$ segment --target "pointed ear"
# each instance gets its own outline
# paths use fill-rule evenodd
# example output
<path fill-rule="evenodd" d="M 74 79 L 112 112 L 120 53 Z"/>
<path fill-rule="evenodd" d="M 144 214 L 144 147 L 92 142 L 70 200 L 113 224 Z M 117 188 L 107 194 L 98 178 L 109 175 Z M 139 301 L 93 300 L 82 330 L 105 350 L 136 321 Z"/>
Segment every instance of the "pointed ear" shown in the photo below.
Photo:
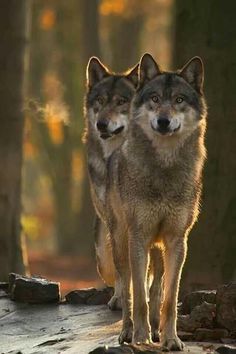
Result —
<path fill-rule="evenodd" d="M 137 64 L 131 69 L 126 73 L 126 78 L 130 81 L 132 82 L 135 87 L 136 88 L 138 84 L 138 75 L 139 63 Z"/>
<path fill-rule="evenodd" d="M 160 70 L 158 65 L 154 59 L 150 54 L 146 53 L 142 56 L 142 57 L 140 61 L 139 68 L 139 85 L 141 86 L 148 81 L 152 80 L 154 77 L 160 74 L 161 74 L 161 70 Z"/>
<path fill-rule="evenodd" d="M 87 84 L 88 88 L 91 88 L 92 87 L 104 78 L 109 75 L 108 69 L 105 67 L 97 57 L 91 57 L 88 63 L 86 73 Z"/>
<path fill-rule="evenodd" d="M 203 89 L 204 75 L 204 68 L 203 63 L 200 57 L 194 57 L 189 61 L 187 62 L 181 70 L 179 74 L 198 92 L 202 93 Z"/>

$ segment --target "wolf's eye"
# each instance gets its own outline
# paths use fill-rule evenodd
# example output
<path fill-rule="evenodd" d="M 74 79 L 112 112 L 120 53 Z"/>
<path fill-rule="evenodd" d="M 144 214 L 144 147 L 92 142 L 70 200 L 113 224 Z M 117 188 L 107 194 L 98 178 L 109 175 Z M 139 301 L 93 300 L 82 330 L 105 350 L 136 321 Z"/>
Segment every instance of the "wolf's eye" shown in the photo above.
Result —
<path fill-rule="evenodd" d="M 97 97 L 97 102 L 101 105 L 105 104 L 104 103 L 104 97 L 100 96 Z"/>
<path fill-rule="evenodd" d="M 176 103 L 180 104 L 181 103 L 182 103 L 184 99 L 182 98 L 184 97 L 178 96 L 176 99 Z"/>
<path fill-rule="evenodd" d="M 151 98 L 153 102 L 158 103 L 159 103 L 159 97 L 156 95 L 152 95 Z"/>
<path fill-rule="evenodd" d="M 122 105 L 126 103 L 127 101 L 128 100 L 124 97 L 122 97 L 117 100 L 117 105 Z"/>

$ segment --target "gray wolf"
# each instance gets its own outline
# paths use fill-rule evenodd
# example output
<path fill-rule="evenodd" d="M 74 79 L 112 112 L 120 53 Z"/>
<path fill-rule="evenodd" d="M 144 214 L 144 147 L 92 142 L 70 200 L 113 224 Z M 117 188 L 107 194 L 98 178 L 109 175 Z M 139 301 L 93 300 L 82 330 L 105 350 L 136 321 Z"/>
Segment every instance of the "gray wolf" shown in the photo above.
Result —
<path fill-rule="evenodd" d="M 85 99 L 85 113 L 86 125 L 84 137 L 87 148 L 88 169 L 93 203 L 97 213 L 95 237 L 95 246 L 98 270 L 100 275 L 107 285 L 111 286 L 115 286 L 115 293 L 109 304 L 110 309 L 117 309 L 121 307 L 120 302 L 120 292 L 119 283 L 115 283 L 115 276 L 116 272 L 114 266 L 109 234 L 105 225 L 100 219 L 103 217 L 104 209 L 107 169 L 106 162 L 109 157 L 123 142 L 127 131 L 130 103 L 136 88 L 138 80 L 138 65 L 123 74 L 116 74 L 108 70 L 97 57 L 92 57 L 89 61 L 87 68 L 87 91 Z"/>
<path fill-rule="evenodd" d="M 199 202 L 202 185 L 202 171 L 206 153 L 204 143 L 204 137 L 206 125 L 206 107 L 203 91 L 203 80 L 204 76 L 202 60 L 198 57 L 193 58 L 181 69 L 175 72 L 163 72 L 150 54 L 145 54 L 141 59 L 139 69 L 139 85 L 132 102 L 127 137 L 122 146 L 113 153 L 108 161 L 108 183 L 106 193 L 106 211 L 105 220 L 111 236 L 114 263 L 120 279 L 122 295 L 123 324 L 119 339 L 120 342 L 147 343 L 151 342 L 151 334 L 155 336 L 159 331 L 161 346 L 171 350 L 183 350 L 183 344 L 177 335 L 176 324 L 178 291 L 181 274 L 187 252 L 187 241 L 189 233 L 197 218 L 199 211 Z M 150 253 L 153 248 L 159 248 L 162 253 L 164 269 L 164 287 L 163 300 L 160 311 L 158 300 L 150 297 L 149 305 L 146 285 Z M 159 270 L 156 262 L 154 274 Z"/>

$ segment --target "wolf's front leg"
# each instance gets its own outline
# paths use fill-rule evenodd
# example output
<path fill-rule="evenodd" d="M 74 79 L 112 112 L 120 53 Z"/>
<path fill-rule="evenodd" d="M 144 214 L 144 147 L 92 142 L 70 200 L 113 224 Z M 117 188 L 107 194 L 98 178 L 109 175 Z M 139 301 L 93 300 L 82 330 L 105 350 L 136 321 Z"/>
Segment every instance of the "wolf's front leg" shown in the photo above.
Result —
<path fill-rule="evenodd" d="M 153 275 L 153 279 L 149 294 L 150 321 L 152 333 L 152 340 L 155 342 L 159 341 L 159 332 L 160 312 L 161 304 L 163 296 L 163 287 L 164 283 L 163 274 L 163 264 L 162 255 L 160 250 L 156 248 L 151 250 L 150 257 L 150 270 Z"/>
<path fill-rule="evenodd" d="M 133 343 L 151 343 L 151 330 L 149 320 L 149 311 L 147 297 L 147 275 L 149 259 L 148 249 L 147 245 L 144 245 L 143 235 L 137 234 L 130 235 L 129 247 L 131 270 L 132 274 L 133 296 L 133 314 L 134 328 Z"/>
<path fill-rule="evenodd" d="M 183 350 L 184 346 L 180 339 L 178 338 L 177 333 L 176 325 L 177 317 L 177 303 L 179 288 L 179 284 L 181 276 L 183 264 L 184 264 L 186 253 L 186 240 L 182 237 L 180 238 L 173 238 L 170 240 L 165 240 L 165 248 L 163 256 L 164 258 L 164 299 L 161 311 L 160 326 L 160 333 L 161 345 L 171 351 L 175 351 Z"/>

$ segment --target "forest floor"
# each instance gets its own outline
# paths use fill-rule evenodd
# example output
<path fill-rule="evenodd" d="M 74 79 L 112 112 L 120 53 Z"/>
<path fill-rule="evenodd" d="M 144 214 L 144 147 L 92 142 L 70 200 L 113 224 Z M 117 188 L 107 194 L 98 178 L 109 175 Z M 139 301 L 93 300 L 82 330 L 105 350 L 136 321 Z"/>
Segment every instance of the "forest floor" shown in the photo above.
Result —
<path fill-rule="evenodd" d="M 121 325 L 120 312 L 112 312 L 105 306 L 82 306 L 65 304 L 53 305 L 32 305 L 16 303 L 3 296 L 0 300 L 0 354 L 12 353 L 16 354 L 57 354 L 61 353 L 70 354 L 87 354 L 92 350 L 99 346 L 117 346 L 117 340 Z M 186 343 L 186 347 L 185 351 L 189 354 L 212 353 L 221 344 L 199 343 Z"/>

